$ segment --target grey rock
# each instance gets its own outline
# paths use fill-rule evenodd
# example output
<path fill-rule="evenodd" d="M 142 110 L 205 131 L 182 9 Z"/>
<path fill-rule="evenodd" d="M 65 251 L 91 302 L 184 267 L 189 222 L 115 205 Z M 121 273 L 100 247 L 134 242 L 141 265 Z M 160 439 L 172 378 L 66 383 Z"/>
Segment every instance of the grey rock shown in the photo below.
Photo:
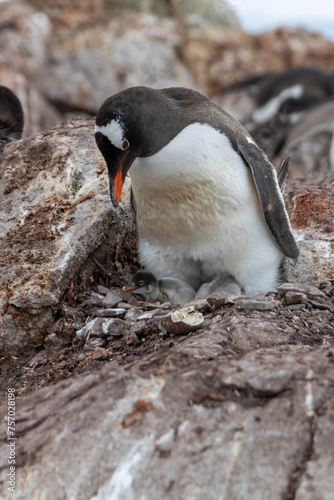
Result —
<path fill-rule="evenodd" d="M 108 8 L 114 11 L 128 10 L 153 14 L 164 17 L 172 15 L 176 15 L 183 18 L 188 16 L 190 24 L 194 23 L 193 18 L 199 19 L 195 24 L 196 25 L 206 22 L 225 28 L 240 28 L 240 25 L 234 12 L 229 3 L 223 0 L 176 0 L 172 2 L 157 0 L 142 0 L 138 1 L 132 0 L 107 0 L 106 4 Z"/>
<path fill-rule="evenodd" d="M 249 310 L 268 311 L 272 310 L 276 308 L 277 308 L 277 303 L 274 301 L 269 299 L 265 300 L 258 300 L 250 298 L 241 299 L 239 298 L 235 303 L 234 307 L 237 309 L 242 310 Z"/>
<path fill-rule="evenodd" d="M 108 292 L 106 296 L 104 297 L 102 301 L 102 305 L 107 308 L 113 308 L 123 300 L 121 296 L 116 295 L 112 292 Z"/>
<path fill-rule="evenodd" d="M 124 315 L 126 313 L 126 309 L 122 308 L 109 308 L 105 309 L 102 309 L 95 312 L 95 315 L 99 317 L 115 317 Z"/>
<path fill-rule="evenodd" d="M 101 285 L 98 285 L 97 290 L 98 293 L 105 296 L 106 295 L 110 292 L 109 288 L 105 287 Z"/>
<path fill-rule="evenodd" d="M 84 349 L 89 350 L 90 350 L 101 347 L 105 347 L 107 342 L 105 338 L 97 337 L 90 337 L 85 343 Z"/>
<path fill-rule="evenodd" d="M 334 368 L 328 357 L 328 349 L 291 346 L 249 352 L 244 358 L 231 360 L 221 357 L 209 361 L 193 358 L 197 351 L 190 350 L 155 353 L 155 375 L 144 369 L 152 356 L 143 357 L 141 364 L 127 368 L 121 367 L 117 361 L 110 362 L 95 372 L 77 377 L 41 389 L 30 395 L 21 397 L 17 410 L 16 442 L 17 464 L 16 493 L 3 489 L 3 499 L 36 498 L 42 496 L 56 500 L 68 500 L 72 498 L 103 500 L 114 498 L 153 498 L 159 500 L 172 500 L 176 498 L 218 498 L 264 500 L 281 500 L 283 492 L 292 492 L 292 478 L 296 470 L 300 471 L 295 496 L 299 500 L 319 498 L 330 499 L 334 488 L 332 447 L 333 427 L 331 422 L 332 406 L 323 407 L 326 397 L 329 402 L 333 395 Z M 6 481 L 8 450 L 3 445 L 0 449 L 0 480 Z M 108 355 L 103 348 L 97 346 L 89 355 L 93 360 Z M 179 362 L 187 356 L 190 364 L 186 369 Z M 7 408 L 0 407 L 0 419 L 7 415 Z M 90 458 L 86 460 L 77 460 L 78 456 Z"/>
<path fill-rule="evenodd" d="M 55 309 L 67 292 L 71 281 L 88 258 L 103 242 L 107 241 L 109 251 L 134 230 L 133 217 L 128 210 L 120 206 L 116 213 L 107 194 L 108 187 L 104 163 L 95 145 L 93 121 L 77 120 L 24 140 L 10 143 L 5 149 L 0 164 L 0 250 L 2 257 L 0 282 L 3 293 L 0 299 L 1 316 L 0 329 L 0 351 L 15 354 L 23 352 L 28 344 L 37 345 L 42 344 L 47 329 L 54 319 Z"/>
<path fill-rule="evenodd" d="M 280 297 L 284 296 L 290 292 L 302 294 L 306 295 L 309 299 L 326 298 L 326 294 L 319 289 L 315 286 L 309 284 L 303 283 L 285 283 L 280 285 L 277 290 Z"/>
<path fill-rule="evenodd" d="M 93 292 L 90 297 L 89 302 L 93 305 L 101 307 L 104 305 L 103 303 L 105 299 L 104 298 L 101 294 L 100 294 Z"/>
<path fill-rule="evenodd" d="M 289 291 L 284 294 L 284 301 L 287 305 L 298 304 L 305 304 L 308 302 L 308 298 L 306 294 L 304 293 L 299 292 L 295 291 Z"/>
<path fill-rule="evenodd" d="M 97 337 L 118 336 L 122 336 L 127 328 L 128 328 L 128 324 L 124 321 L 120 319 L 114 318 L 101 318 L 97 317 L 85 325 L 85 327 L 80 330 L 76 332 L 76 337 L 83 338 L 91 336 Z"/>
<path fill-rule="evenodd" d="M 296 236 L 296 240 L 301 253 L 296 260 L 286 258 L 283 262 L 284 280 L 288 282 L 300 282 L 304 283 L 312 281 L 320 281 L 330 279 L 334 274 L 334 254 L 332 240 L 329 236 L 324 237 L 319 235 L 317 230 L 313 231 L 311 230 L 308 232 L 299 232 Z"/>

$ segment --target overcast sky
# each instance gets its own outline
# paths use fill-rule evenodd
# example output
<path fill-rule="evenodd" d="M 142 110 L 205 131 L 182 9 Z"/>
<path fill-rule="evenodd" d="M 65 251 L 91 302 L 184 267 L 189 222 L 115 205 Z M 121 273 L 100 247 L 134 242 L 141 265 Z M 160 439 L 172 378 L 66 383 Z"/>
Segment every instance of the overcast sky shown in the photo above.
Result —
<path fill-rule="evenodd" d="M 312 31 L 320 32 L 325 36 L 329 37 L 334 41 L 334 0 L 278 0 L 274 1 L 266 0 L 228 0 L 228 3 L 233 6 L 244 29 L 249 32 L 256 33 L 280 26 L 294 26 L 306 28 Z"/>

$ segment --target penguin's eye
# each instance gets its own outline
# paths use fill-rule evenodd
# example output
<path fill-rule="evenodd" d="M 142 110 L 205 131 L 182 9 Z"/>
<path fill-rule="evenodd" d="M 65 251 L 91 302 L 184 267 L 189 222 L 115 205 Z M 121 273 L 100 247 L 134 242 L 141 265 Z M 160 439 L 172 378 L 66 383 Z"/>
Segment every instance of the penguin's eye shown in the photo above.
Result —
<path fill-rule="evenodd" d="M 124 138 L 122 142 L 122 143 L 121 147 L 123 151 L 127 149 L 129 149 L 127 148 L 131 145 L 130 144 L 128 140 Z"/>
<path fill-rule="evenodd" d="M 143 286 L 144 285 L 144 281 L 139 281 L 139 286 Z"/>

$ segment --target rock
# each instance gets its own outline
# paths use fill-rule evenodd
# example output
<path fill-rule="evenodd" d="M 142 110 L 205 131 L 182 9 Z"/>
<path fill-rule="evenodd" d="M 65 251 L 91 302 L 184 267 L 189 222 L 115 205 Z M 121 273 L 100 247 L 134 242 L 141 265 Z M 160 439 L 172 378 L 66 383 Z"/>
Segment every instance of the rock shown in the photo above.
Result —
<path fill-rule="evenodd" d="M 292 297 L 294 296 L 301 297 L 301 299 L 304 294 L 308 299 L 326 298 L 325 293 L 320 290 L 315 286 L 309 284 L 299 283 L 284 283 L 278 287 L 277 291 L 279 296 L 282 297 L 291 294 L 287 297 Z M 297 303 L 302 303 L 300 302 L 294 302 Z"/>
<path fill-rule="evenodd" d="M 333 429 L 331 424 L 333 391 L 334 369 L 327 347 L 283 346 L 249 352 L 244 358 L 232 360 L 221 356 L 208 361 L 194 358 L 190 350 L 188 365 L 180 366 L 180 359 L 185 359 L 186 354 L 176 351 L 154 353 L 156 361 L 154 377 L 150 369 L 142 370 L 149 358 L 142 357 L 142 364 L 124 368 L 114 360 L 95 371 L 39 389 L 35 393 L 21 397 L 16 410 L 16 432 L 19 438 L 15 443 L 17 460 L 16 489 L 15 495 L 4 487 L 3 498 L 48 498 L 66 500 L 72 498 L 103 500 L 109 498 L 131 498 L 142 497 L 158 499 L 187 498 L 220 498 L 261 500 L 295 496 L 299 499 L 330 498 L 334 487 L 331 471 L 333 464 L 332 447 Z M 0 449 L 1 481 L 6 482 L 8 449 L 4 445 Z M 99 346 L 90 355 L 96 361 L 107 357 L 107 351 Z M 7 406 L 1 406 L 0 419 L 7 415 Z M 298 469 L 298 482 L 294 480 Z M 78 456 L 87 458 L 80 461 Z"/>
<path fill-rule="evenodd" d="M 99 317 L 115 317 L 124 315 L 126 313 L 126 309 L 122 308 L 106 308 L 108 309 L 103 309 L 95 312 L 95 315 Z"/>
<path fill-rule="evenodd" d="M 3 153 L 0 166 L 0 224 L 1 280 L 0 351 L 14 354 L 24 351 L 28 345 L 40 345 L 45 336 L 45 330 L 52 322 L 56 307 L 67 292 L 72 279 L 94 251 L 106 240 L 109 252 L 134 230 L 132 215 L 123 206 L 116 212 L 113 208 L 108 195 L 108 184 L 104 163 L 95 145 L 93 121 L 77 120 L 24 140 L 8 144 Z"/>
<path fill-rule="evenodd" d="M 191 87 L 197 87 L 190 72 L 177 56 L 178 40 L 177 25 L 153 18 L 132 15 L 131 18 L 120 16 L 112 19 L 107 27 L 95 26 L 80 32 L 80 37 L 73 36 L 73 31 L 63 32 L 60 37 L 55 31 L 50 48 L 50 61 L 46 61 L 33 74 L 34 83 L 43 94 L 53 102 L 61 103 L 75 110 L 80 110 L 95 114 L 106 98 L 130 86 L 143 85 L 158 88 L 181 85 Z M 63 82 L 60 87 L 58 82 Z"/>
<path fill-rule="evenodd" d="M 298 304 L 307 304 L 308 300 L 308 298 L 306 294 L 300 292 L 294 291 L 289 291 L 285 293 L 284 297 L 284 301 L 287 305 Z"/>
<path fill-rule="evenodd" d="M 98 317 L 87 323 L 83 329 L 76 332 L 76 336 L 80 338 L 94 337 L 121 336 L 124 334 L 125 330 L 129 328 L 128 323 L 120 319 L 110 318 L 100 318 Z"/>
<path fill-rule="evenodd" d="M 334 209 L 332 173 L 321 176 L 309 176 L 307 187 L 301 187 L 295 179 L 288 180 L 284 195 L 292 226 L 295 230 L 295 234 L 300 253 L 298 258 L 295 262 L 288 258 L 283 262 L 284 276 L 285 281 L 294 282 L 304 282 L 330 280 L 334 274 L 333 238 L 331 230 L 333 219 L 332 214 Z"/>
<path fill-rule="evenodd" d="M 46 336 L 44 340 L 44 344 L 45 350 L 47 354 L 50 358 L 54 356 L 61 350 L 66 346 L 66 341 L 54 332 L 53 332 Z"/>
<path fill-rule="evenodd" d="M 129 10 L 144 13 L 148 13 L 164 17 L 172 15 L 177 16 L 182 18 L 187 17 L 190 23 L 195 22 L 201 24 L 205 21 L 214 24 L 230 29 L 240 28 L 240 25 L 229 3 L 223 0 L 216 0 L 213 2 L 210 0 L 175 0 L 171 2 L 167 0 L 151 0 L 148 2 L 144 0 L 137 1 L 133 0 L 106 0 L 106 7 L 113 11 Z"/>
<path fill-rule="evenodd" d="M 241 299 L 236 300 L 234 307 L 237 309 L 242 310 L 250 310 L 267 311 L 275 309 L 278 305 L 274 301 L 269 299 L 265 300 L 258 300 L 251 298 L 246 297 Z"/>
<path fill-rule="evenodd" d="M 104 298 L 103 296 L 97 293 L 93 292 L 91 295 L 89 300 L 91 304 L 97 306 L 101 307 L 103 306 Z"/>
<path fill-rule="evenodd" d="M 195 310 L 193 306 L 188 306 L 188 307 L 177 309 L 171 313 L 163 316 L 159 322 L 159 326 L 164 333 L 179 335 L 183 335 L 195 330 L 199 328 L 202 324 L 204 320 L 202 313 Z"/>
<path fill-rule="evenodd" d="M 102 305 L 107 308 L 112 308 L 118 304 L 122 301 L 122 297 L 119 296 L 114 294 L 113 292 L 108 292 L 108 293 L 102 301 Z"/>

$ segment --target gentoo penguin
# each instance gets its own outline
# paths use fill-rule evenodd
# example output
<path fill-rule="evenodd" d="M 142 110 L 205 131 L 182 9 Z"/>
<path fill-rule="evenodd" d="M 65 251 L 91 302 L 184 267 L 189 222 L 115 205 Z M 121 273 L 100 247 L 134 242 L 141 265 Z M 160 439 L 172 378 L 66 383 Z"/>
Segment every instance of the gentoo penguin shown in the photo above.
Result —
<path fill-rule="evenodd" d="M 232 84 L 219 93 L 213 96 L 213 100 L 227 111 L 235 118 L 239 120 L 252 135 L 258 145 L 264 149 L 269 158 L 274 158 L 282 148 L 288 128 L 302 118 L 309 108 L 324 99 L 334 94 L 334 72 L 320 68 L 308 67 L 300 67 L 277 73 L 265 74 Z"/>
<path fill-rule="evenodd" d="M 196 297 L 202 298 L 214 293 L 219 292 L 225 292 L 229 294 L 229 295 L 238 296 L 242 294 L 242 290 L 240 284 L 231 276 L 226 273 L 220 277 L 214 280 L 209 283 L 202 284 L 196 294 Z"/>
<path fill-rule="evenodd" d="M 107 99 L 100 108 L 96 118 L 95 135 L 97 144 L 105 159 L 108 169 L 111 200 L 115 207 L 119 204 L 125 175 L 130 171 L 137 225 L 139 258 L 142 264 L 157 277 L 174 277 L 187 282 L 196 289 L 228 272 L 236 280 L 248 295 L 263 292 L 273 288 L 279 281 L 279 270 L 283 255 L 296 259 L 298 253 L 274 167 L 242 126 L 208 98 L 196 91 L 180 87 L 157 90 L 145 87 L 134 87 L 123 91 Z"/>
<path fill-rule="evenodd" d="M 187 283 L 178 279 L 170 278 L 164 278 L 157 280 L 153 273 L 146 271 L 137 271 L 130 279 L 130 283 L 123 287 L 123 291 L 134 291 L 145 296 L 149 300 L 163 302 L 169 301 L 178 304 L 184 304 L 190 301 L 195 295 L 195 290 Z"/>
<path fill-rule="evenodd" d="M 7 143 L 11 141 L 22 137 L 24 123 L 24 119 L 22 107 L 20 101 L 10 89 L 4 86 L 0 86 L 0 153 Z"/>

